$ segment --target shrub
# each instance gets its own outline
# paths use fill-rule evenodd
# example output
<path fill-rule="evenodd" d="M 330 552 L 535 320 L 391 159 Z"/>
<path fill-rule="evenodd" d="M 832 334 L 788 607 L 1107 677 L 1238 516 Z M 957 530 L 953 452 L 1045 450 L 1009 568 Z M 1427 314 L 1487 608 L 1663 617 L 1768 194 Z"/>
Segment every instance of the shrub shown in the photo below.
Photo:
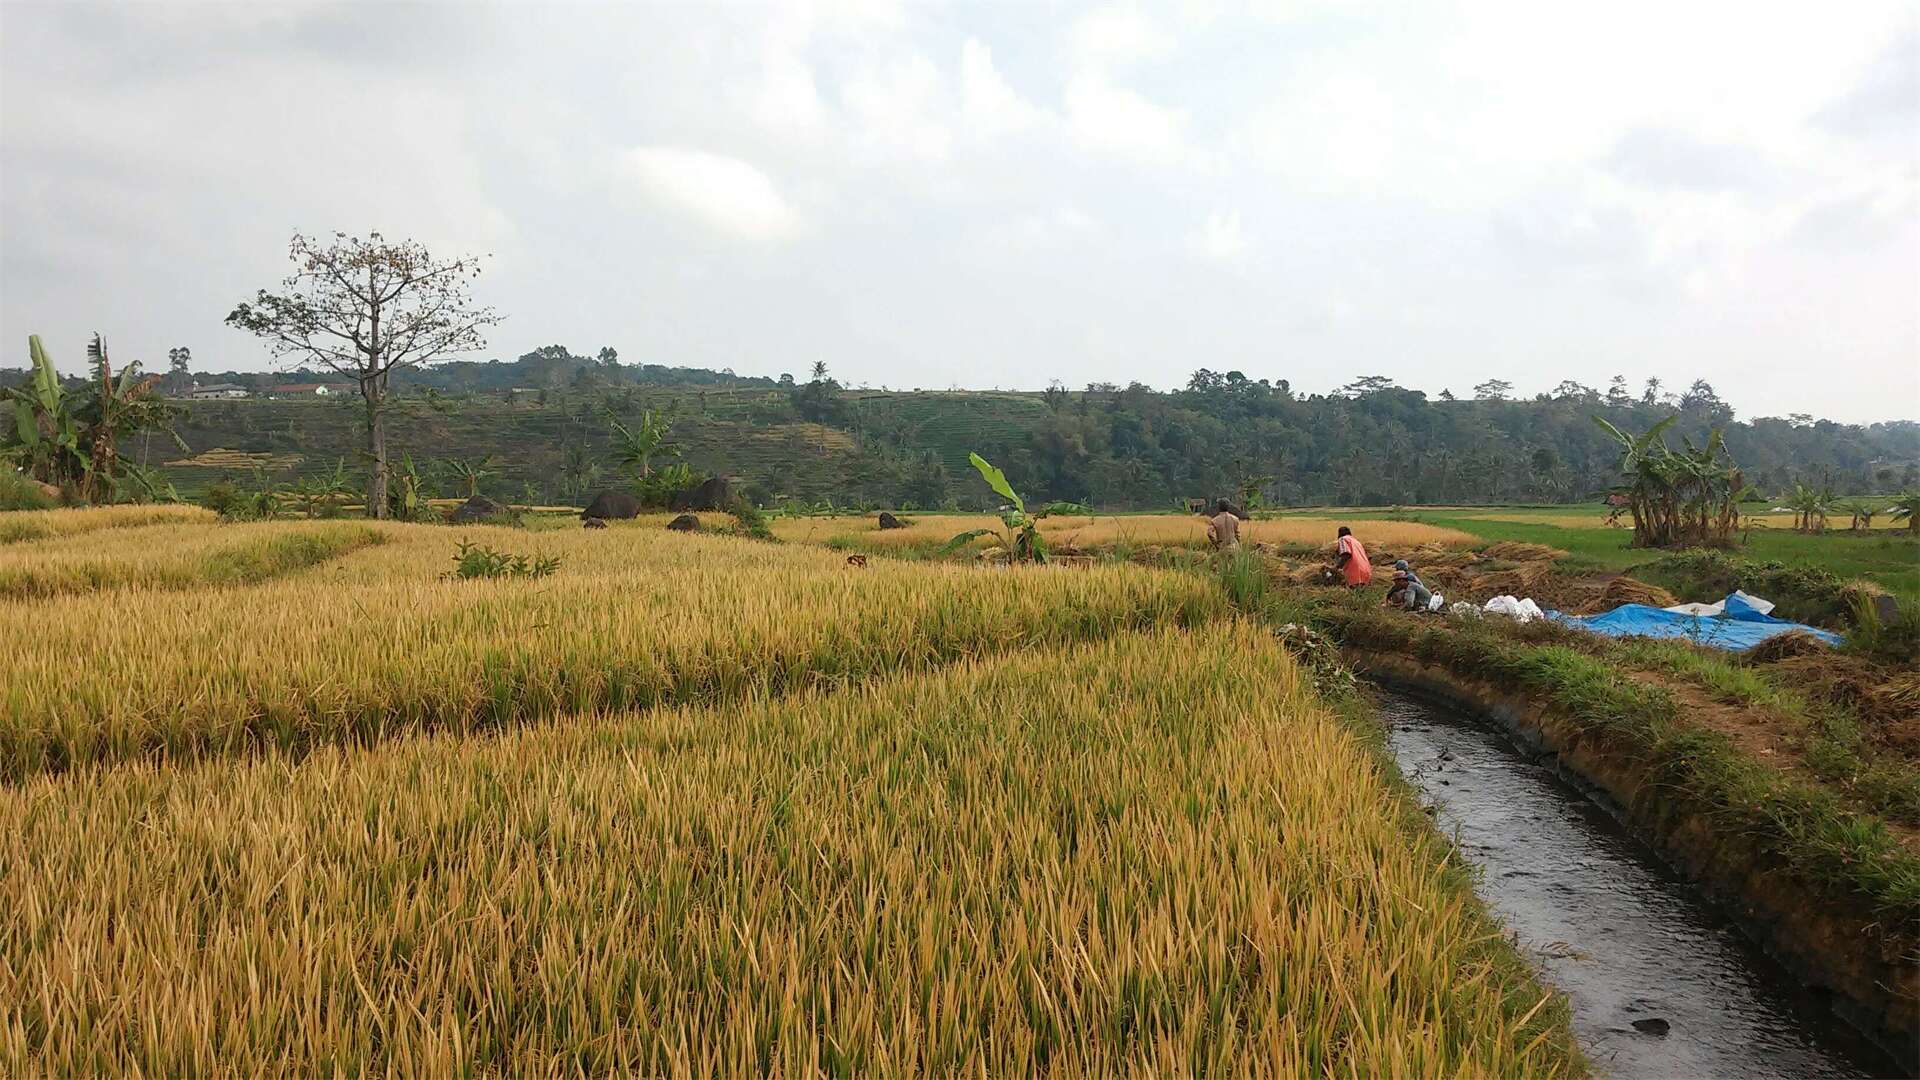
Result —
<path fill-rule="evenodd" d="M 462 540 L 458 542 L 458 551 L 454 557 L 455 569 L 445 576 L 450 579 L 500 578 L 522 577 L 536 579 L 547 577 L 558 569 L 561 560 L 553 556 L 531 557 L 500 552 L 490 547 Z"/>
<path fill-rule="evenodd" d="M 1871 596 L 1857 590 L 1849 595 L 1849 614 L 1852 625 L 1846 635 L 1845 646 L 1849 652 L 1895 663 L 1911 663 L 1920 657 L 1920 605 L 1904 597 L 1895 599 L 1893 619 L 1883 619 Z"/>
<path fill-rule="evenodd" d="M 683 463 L 676 463 L 653 471 L 647 475 L 632 481 L 631 490 L 644 506 L 652 508 L 662 508 L 670 506 L 675 496 L 698 486 L 707 480 L 708 476 L 695 470 Z"/>
<path fill-rule="evenodd" d="M 1775 601 L 1780 617 L 1830 626 L 1844 625 L 1848 613 L 1847 584 L 1837 575 L 1820 567 L 1748 559 L 1718 551 L 1698 550 L 1674 554 L 1635 570 L 1637 576 L 1695 596 L 1723 596 L 1737 589 Z"/>
<path fill-rule="evenodd" d="M 736 496 L 729 507 L 729 512 L 734 518 L 736 523 L 735 528 L 741 535 L 754 539 L 777 543 L 778 539 L 771 528 L 766 515 L 753 503 L 744 497 Z"/>
<path fill-rule="evenodd" d="M 59 501 L 49 496 L 37 483 L 9 470 L 0 472 L 0 511 L 53 509 L 59 506 Z"/>

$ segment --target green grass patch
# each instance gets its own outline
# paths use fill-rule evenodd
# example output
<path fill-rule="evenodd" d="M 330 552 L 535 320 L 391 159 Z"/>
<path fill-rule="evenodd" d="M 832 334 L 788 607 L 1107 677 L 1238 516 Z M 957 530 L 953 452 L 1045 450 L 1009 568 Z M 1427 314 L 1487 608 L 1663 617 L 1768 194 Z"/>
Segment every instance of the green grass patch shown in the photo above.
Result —
<path fill-rule="evenodd" d="M 1777 563 L 1787 567 L 1823 573 L 1843 582 L 1857 577 L 1873 581 L 1892 593 L 1920 602 L 1920 538 L 1900 530 L 1875 530 L 1863 535 L 1835 529 L 1819 534 L 1804 534 L 1778 528 L 1754 528 L 1744 533 L 1745 543 L 1733 557 L 1759 563 Z M 1592 527 L 1570 527 L 1560 524 L 1485 519 L 1482 514 L 1510 511 L 1494 508 L 1470 510 L 1409 510 L 1406 519 L 1458 529 L 1489 542 L 1516 541 L 1545 544 L 1569 552 L 1559 565 L 1568 572 L 1627 571 L 1668 586 L 1711 591 L 1715 584 L 1648 577 L 1646 565 L 1659 563 L 1668 553 L 1630 547 L 1630 530 L 1604 527 L 1598 514 Z M 1564 518 L 1579 511 L 1576 506 L 1534 510 L 1539 516 Z M 1718 599 L 1724 592 L 1686 597 L 1690 599 Z M 1520 510 L 1510 515 L 1523 518 L 1531 512 Z M 1779 603 L 1783 597 L 1757 592 Z"/>
<path fill-rule="evenodd" d="M 308 532 L 286 533 L 227 548 L 205 556 L 201 563 L 199 578 L 209 584 L 247 584 L 266 580 L 315 566 L 344 554 L 383 542 L 383 535 L 371 527 L 355 525 L 334 527 Z"/>

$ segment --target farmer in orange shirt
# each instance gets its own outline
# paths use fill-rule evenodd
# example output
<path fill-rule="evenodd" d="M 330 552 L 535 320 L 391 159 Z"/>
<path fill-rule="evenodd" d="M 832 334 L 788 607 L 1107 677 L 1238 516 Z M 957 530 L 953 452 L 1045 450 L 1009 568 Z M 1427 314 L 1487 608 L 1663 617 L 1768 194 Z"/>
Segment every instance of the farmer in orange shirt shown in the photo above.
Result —
<path fill-rule="evenodd" d="M 1372 569 L 1363 545 L 1347 526 L 1342 526 L 1338 528 L 1335 563 L 1335 568 L 1342 574 L 1345 585 L 1350 588 L 1358 588 L 1371 582 Z"/>

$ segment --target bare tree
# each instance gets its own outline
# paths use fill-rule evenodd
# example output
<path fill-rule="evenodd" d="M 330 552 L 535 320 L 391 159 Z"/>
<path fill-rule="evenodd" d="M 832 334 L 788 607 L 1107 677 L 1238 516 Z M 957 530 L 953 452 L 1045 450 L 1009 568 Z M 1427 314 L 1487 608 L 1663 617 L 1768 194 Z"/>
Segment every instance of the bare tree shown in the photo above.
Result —
<path fill-rule="evenodd" d="M 468 283 L 482 271 L 479 255 L 438 261 L 416 241 L 388 242 L 376 231 L 363 238 L 336 233 L 326 241 L 295 233 L 288 254 L 297 269 L 282 282 L 279 294 L 261 290 L 252 301 L 239 303 L 225 322 L 265 339 L 276 358 L 292 358 L 295 367 L 312 361 L 356 382 L 365 405 L 371 470 L 367 493 L 368 512 L 375 517 L 386 518 L 389 472 L 385 420 L 389 377 L 397 369 L 421 366 L 484 347 L 483 329 L 498 324 L 500 317 L 490 308 L 473 304 Z"/>

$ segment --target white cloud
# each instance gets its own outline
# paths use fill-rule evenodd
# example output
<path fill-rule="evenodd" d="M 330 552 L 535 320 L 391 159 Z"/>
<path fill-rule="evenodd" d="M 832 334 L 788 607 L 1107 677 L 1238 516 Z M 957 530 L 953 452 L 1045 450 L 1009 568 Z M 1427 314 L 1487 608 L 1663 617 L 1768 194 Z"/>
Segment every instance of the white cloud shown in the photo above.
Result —
<path fill-rule="evenodd" d="M 1209 214 L 1201 226 L 1188 236 L 1188 246 L 1193 253 L 1204 258 L 1225 261 L 1237 258 L 1246 252 L 1249 247 L 1239 212 L 1216 211 Z"/>
<path fill-rule="evenodd" d="M 632 176 L 651 197 L 687 212 L 714 229 L 749 238 L 779 239 L 795 233 L 801 220 L 767 175 L 739 158 L 698 150 L 667 146 L 647 146 L 630 150 L 625 161 Z"/>
<path fill-rule="evenodd" d="M 1097 9 L 1080 18 L 1073 26 L 1069 36 L 1070 59 L 1077 66 L 1103 69 L 1167 55 L 1174 49 L 1175 39 L 1136 7 L 1125 5 Z"/>
<path fill-rule="evenodd" d="M 1076 241 L 1091 237 L 1100 232 L 1100 224 L 1077 205 L 1064 204 L 1049 211 L 1024 214 L 1010 221 L 990 228 L 981 235 L 987 249 L 1011 249 L 1026 252 L 1047 248 L 1059 248 Z"/>
<path fill-rule="evenodd" d="M 756 120 L 769 131 L 798 142 L 809 143 L 817 141 L 825 131 L 826 117 L 810 66 L 799 56 L 787 50 L 770 45 L 766 51 L 760 83 L 752 108 Z"/>
<path fill-rule="evenodd" d="M 1234 144 L 1266 168 L 1281 175 L 1301 190 L 1325 192 L 1350 190 L 1357 185 L 1372 185 L 1393 180 L 1399 171 L 1390 167 L 1396 155 L 1418 154 L 1432 146 L 1416 132 L 1402 131 L 1397 102 L 1371 79 L 1353 75 L 1331 75 L 1317 80 L 1293 82 L 1250 115 L 1234 137 Z"/>
<path fill-rule="evenodd" d="M 970 130 L 984 138 L 1019 132 L 1035 126 L 1043 117 L 1042 111 L 1020 96 L 996 68 L 989 47 L 976 38 L 969 38 L 963 43 L 960 67 L 961 112 Z"/>
<path fill-rule="evenodd" d="M 1185 112 L 1158 104 L 1128 89 L 1111 85 L 1100 75 L 1086 74 L 1070 79 L 1065 91 L 1066 114 L 1074 136 L 1083 147 L 1139 161 L 1165 163 L 1179 159 L 1184 151 Z"/>
<path fill-rule="evenodd" d="M 857 123 L 854 139 L 872 155 L 882 158 L 906 157 L 935 162 L 946 159 L 952 140 L 945 126 L 930 115 L 943 93 L 942 79 L 937 68 L 924 56 L 914 52 L 883 67 L 859 72 L 842 87 L 841 99 L 850 117 Z"/>
<path fill-rule="evenodd" d="M 825 354 L 854 382 L 1182 381 L 1168 355 L 1224 370 L 1234 357 L 1286 356 L 1289 336 L 1313 332 L 1313 360 L 1419 356 L 1383 373 L 1432 391 L 1555 364 L 1730 383 L 1746 368 L 1784 374 L 1743 381 L 1742 412 L 1808 408 L 1868 419 L 1920 398 L 1920 262 L 1912 0 L 1853 0 L 1818 20 L 1757 15 L 1739 0 L 1627 0 L 1604 20 L 1528 0 L 1402 5 L 1346 0 L 1260 0 L 970 5 L 899 0 L 609 5 L 584 20 L 525 4 L 378 8 L 345 0 L 294 0 L 268 5 L 11 4 L 3 15 L 10 59 L 0 69 L 0 331 L 96 326 L 103 294 L 118 298 L 100 326 L 130 358 L 185 343 L 219 367 L 264 363 L 256 345 L 218 324 L 233 300 L 281 274 L 288 231 L 381 228 L 448 250 L 499 253 L 478 289 L 512 318 L 496 339 L 498 355 L 586 336 L 638 355 L 772 374 Z M 1176 260 L 1220 258 L 1261 273 L 1165 274 L 1169 248 Z M 1783 373 L 1815 361 L 1837 375 L 1814 388 Z M 1345 297 L 1364 318 L 1319 314 L 1311 297 Z M 112 79 L 62 80 L 72 68 L 113 72 Z M 741 321 L 744 305 L 779 317 Z"/>

